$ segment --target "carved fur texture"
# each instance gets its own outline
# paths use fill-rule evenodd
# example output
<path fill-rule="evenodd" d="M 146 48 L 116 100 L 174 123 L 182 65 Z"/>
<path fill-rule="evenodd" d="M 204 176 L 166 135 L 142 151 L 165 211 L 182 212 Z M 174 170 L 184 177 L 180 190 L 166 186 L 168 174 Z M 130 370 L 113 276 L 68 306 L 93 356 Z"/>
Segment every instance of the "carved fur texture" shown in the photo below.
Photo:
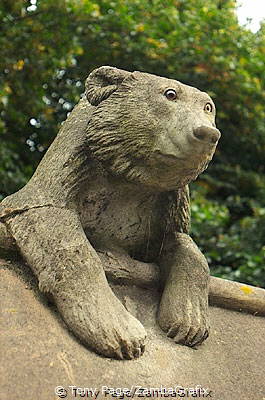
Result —
<path fill-rule="evenodd" d="M 86 92 L 63 125 L 28 184 L 18 192 L 4 199 L 0 205 L 0 223 L 2 239 L 15 245 L 38 279 L 40 290 L 50 294 L 69 329 L 86 345 L 101 355 L 123 359 L 131 359 L 140 356 L 144 350 L 146 333 L 142 324 L 126 310 L 110 289 L 104 273 L 104 252 L 115 255 L 115 260 L 122 262 L 156 263 L 160 269 L 162 294 L 158 318 L 159 325 L 175 342 L 194 347 L 206 339 L 209 331 L 208 314 L 208 291 L 209 269 L 205 258 L 188 234 L 190 217 L 188 184 L 206 168 L 214 153 L 220 134 L 215 125 L 215 107 L 210 97 L 205 93 L 177 81 L 141 72 L 130 72 L 111 67 L 105 66 L 92 71 L 86 82 Z"/>

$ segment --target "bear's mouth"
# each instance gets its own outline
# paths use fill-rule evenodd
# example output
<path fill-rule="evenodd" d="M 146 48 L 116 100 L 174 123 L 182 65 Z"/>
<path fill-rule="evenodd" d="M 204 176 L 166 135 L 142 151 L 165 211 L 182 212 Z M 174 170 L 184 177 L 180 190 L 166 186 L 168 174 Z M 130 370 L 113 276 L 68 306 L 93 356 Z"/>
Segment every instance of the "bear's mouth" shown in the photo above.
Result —
<path fill-rule="evenodd" d="M 167 166 L 181 170 L 181 169 L 188 170 L 193 170 L 200 169 L 201 165 L 208 164 L 215 152 L 218 141 L 220 137 L 220 133 L 217 129 L 205 126 L 201 126 L 187 135 L 183 138 L 179 138 L 174 135 L 161 135 L 157 137 L 153 151 L 153 156 L 149 157 L 151 161 L 157 168 Z"/>
<path fill-rule="evenodd" d="M 172 163 L 176 163 L 176 161 L 185 161 L 185 158 L 180 158 L 182 157 L 177 156 L 174 154 L 166 154 L 159 150 L 155 150 L 154 152 L 156 159 L 163 161 L 167 161 L 166 160 Z"/>
<path fill-rule="evenodd" d="M 154 153 L 155 157 L 155 161 L 164 164 L 174 167 L 181 167 L 185 169 L 191 170 L 195 170 L 202 165 L 207 165 L 206 169 L 214 154 L 214 150 L 209 152 L 199 152 L 195 153 L 193 152 L 190 154 L 186 154 L 182 158 L 177 155 L 168 153 L 164 153 L 159 150 L 155 150 Z"/>

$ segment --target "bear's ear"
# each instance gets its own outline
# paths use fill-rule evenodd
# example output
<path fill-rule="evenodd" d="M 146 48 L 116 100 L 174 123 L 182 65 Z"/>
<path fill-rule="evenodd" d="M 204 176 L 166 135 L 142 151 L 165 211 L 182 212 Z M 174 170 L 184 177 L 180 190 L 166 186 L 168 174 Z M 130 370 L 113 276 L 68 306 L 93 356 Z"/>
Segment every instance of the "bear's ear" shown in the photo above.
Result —
<path fill-rule="evenodd" d="M 86 96 L 88 100 L 92 105 L 96 106 L 102 101 L 109 97 L 118 87 L 124 79 L 132 75 L 132 73 L 130 72 L 113 67 L 107 66 L 103 66 L 94 70 L 90 73 L 86 81 Z"/>

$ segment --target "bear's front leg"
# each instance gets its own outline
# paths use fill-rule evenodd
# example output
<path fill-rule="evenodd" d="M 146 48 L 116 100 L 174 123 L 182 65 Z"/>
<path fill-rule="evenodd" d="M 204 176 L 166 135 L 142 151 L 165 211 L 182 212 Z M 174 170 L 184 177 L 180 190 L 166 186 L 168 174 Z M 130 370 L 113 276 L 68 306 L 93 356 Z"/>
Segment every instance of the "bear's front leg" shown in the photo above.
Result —
<path fill-rule="evenodd" d="M 83 342 L 98 353 L 108 357 L 131 359 L 140 356 L 144 349 L 144 342 L 146 333 L 141 323 L 128 312 L 114 294 L 108 285 L 101 262 L 95 251 L 85 236 L 77 214 L 73 211 L 62 208 L 56 208 L 47 206 L 30 210 L 10 218 L 7 222 L 9 230 L 15 239 L 22 255 L 38 278 L 40 290 L 51 294 L 63 319 L 73 333 Z"/>
<path fill-rule="evenodd" d="M 160 304 L 158 315 L 158 320 L 159 324 L 169 337 L 173 338 L 175 342 L 193 347 L 202 343 L 208 336 L 209 331 L 208 312 L 208 296 L 209 268 L 206 259 L 191 238 L 186 234 L 182 233 L 178 233 L 174 244 L 165 249 L 166 254 L 161 259 L 161 267 L 165 277 L 165 285 Z"/>

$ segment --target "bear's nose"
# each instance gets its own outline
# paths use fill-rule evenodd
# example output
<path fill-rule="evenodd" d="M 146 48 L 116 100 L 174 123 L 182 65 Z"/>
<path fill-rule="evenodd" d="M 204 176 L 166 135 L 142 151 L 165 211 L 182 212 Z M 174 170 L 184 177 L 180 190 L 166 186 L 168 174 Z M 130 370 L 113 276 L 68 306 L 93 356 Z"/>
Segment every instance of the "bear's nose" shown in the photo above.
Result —
<path fill-rule="evenodd" d="M 193 132 L 194 136 L 198 139 L 204 142 L 209 143 L 216 144 L 220 138 L 221 134 L 219 130 L 218 129 L 206 126 L 201 126 L 199 127 L 194 129 Z"/>

